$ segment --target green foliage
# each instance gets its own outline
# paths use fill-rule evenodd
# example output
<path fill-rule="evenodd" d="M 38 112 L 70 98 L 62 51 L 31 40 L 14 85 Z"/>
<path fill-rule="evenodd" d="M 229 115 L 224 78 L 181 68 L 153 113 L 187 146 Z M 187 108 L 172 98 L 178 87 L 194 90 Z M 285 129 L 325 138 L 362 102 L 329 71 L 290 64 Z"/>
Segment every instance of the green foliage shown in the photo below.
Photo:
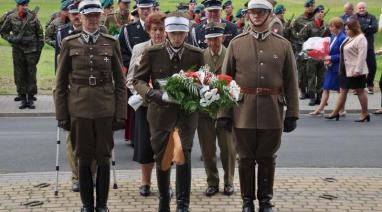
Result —
<path fill-rule="evenodd" d="M 169 95 L 170 96 L 176 100 L 183 110 L 189 113 L 198 111 L 199 106 L 199 100 L 200 98 L 197 86 L 196 85 L 193 80 L 193 79 L 188 78 L 176 77 L 170 77 L 167 81 L 165 88 Z"/>

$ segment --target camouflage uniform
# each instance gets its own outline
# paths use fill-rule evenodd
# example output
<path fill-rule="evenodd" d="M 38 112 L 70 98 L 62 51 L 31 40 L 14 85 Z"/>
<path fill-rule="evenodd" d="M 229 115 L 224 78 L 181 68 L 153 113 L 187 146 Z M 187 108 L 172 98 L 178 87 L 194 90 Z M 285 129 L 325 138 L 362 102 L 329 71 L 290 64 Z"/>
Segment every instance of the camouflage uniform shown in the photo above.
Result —
<path fill-rule="evenodd" d="M 297 66 L 299 77 L 299 86 L 301 93 L 302 96 L 306 96 L 305 95 L 307 91 L 308 82 L 307 75 L 307 62 L 304 58 L 304 57 L 300 55 L 302 48 L 303 43 L 309 38 L 306 33 L 303 32 L 307 30 L 307 25 L 312 21 L 312 17 L 308 17 L 303 14 L 293 21 L 289 29 L 288 28 L 289 34 L 289 39 L 292 45 L 293 50 L 296 58 Z"/>
<path fill-rule="evenodd" d="M 311 58 L 307 59 L 306 68 L 307 79 L 308 81 L 307 90 L 310 100 L 309 105 L 312 106 L 319 103 L 321 98 L 322 90 L 323 79 L 325 70 L 324 62 L 320 60 L 316 60 Z M 308 37 L 306 38 L 315 37 L 326 37 L 330 36 L 330 33 L 328 25 L 326 23 L 322 22 L 321 26 L 316 26 L 314 20 L 308 24 L 305 31 L 300 35 L 303 37 Z"/>
<path fill-rule="evenodd" d="M 69 23 L 69 19 L 67 19 L 64 21 L 62 21 L 61 17 L 58 17 L 52 21 L 48 26 L 46 29 L 45 35 L 45 39 L 44 39 L 47 44 L 53 47 L 55 47 L 55 42 L 56 36 L 58 29 L 64 26 Z"/>
<path fill-rule="evenodd" d="M 1 28 L 1 36 L 12 45 L 12 51 L 15 83 L 17 88 L 17 92 L 22 98 L 22 104 L 20 109 L 30 106 L 33 110 L 33 97 L 37 92 L 36 73 L 37 69 L 36 66 L 39 60 L 41 54 L 41 50 L 43 46 L 43 30 L 39 21 L 36 15 L 30 11 L 27 11 L 25 18 L 21 18 L 15 10 L 7 16 Z M 28 22 L 24 25 L 26 19 Z"/>
<path fill-rule="evenodd" d="M 104 24 L 108 30 L 111 35 L 115 35 L 119 34 L 121 27 L 124 25 L 132 22 L 131 21 L 130 15 L 124 16 L 122 15 L 120 11 L 116 11 L 116 12 L 108 14 Z"/>

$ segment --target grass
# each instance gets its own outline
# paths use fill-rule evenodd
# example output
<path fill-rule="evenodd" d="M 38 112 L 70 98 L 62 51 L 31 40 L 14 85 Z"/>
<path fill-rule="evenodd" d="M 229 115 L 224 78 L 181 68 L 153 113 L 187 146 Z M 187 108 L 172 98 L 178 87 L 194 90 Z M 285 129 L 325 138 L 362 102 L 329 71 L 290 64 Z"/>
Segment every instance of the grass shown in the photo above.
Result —
<path fill-rule="evenodd" d="M 12 50 L 8 43 L 4 40 L 0 38 L 0 94 L 15 94 L 15 88 L 13 78 L 13 71 Z M 38 86 L 40 94 L 50 94 L 54 83 L 54 51 L 52 47 L 45 44 L 38 67 Z M 39 18 L 43 27 L 44 27 L 51 14 L 59 10 L 59 6 L 60 0 L 32 0 L 29 6 L 32 10 L 35 6 L 40 5 Z M 346 0 L 337 1 L 329 0 L 317 0 L 317 4 L 323 4 L 326 8 L 330 8 L 330 11 L 325 18 L 328 20 L 333 17 L 341 15 L 343 10 L 343 5 Z M 286 16 L 288 18 L 294 14 L 297 16 L 303 13 L 303 0 L 279 0 L 279 2 L 285 5 L 287 9 Z M 365 0 L 369 12 L 379 17 L 382 5 L 381 0 Z M 3 14 L 7 11 L 12 10 L 15 6 L 15 0 L 0 0 L 0 14 Z M 173 11 L 180 0 L 160 0 L 161 8 L 162 11 L 170 10 Z M 377 33 L 375 40 L 375 45 L 377 49 L 382 46 L 382 33 Z M 382 68 L 382 58 L 381 56 L 377 58 L 378 68 L 378 72 L 376 76 L 376 80 L 379 80 Z M 243 6 L 243 5 L 246 0 L 234 0 L 234 6 L 235 10 Z M 351 0 L 354 4 L 358 1 Z"/>

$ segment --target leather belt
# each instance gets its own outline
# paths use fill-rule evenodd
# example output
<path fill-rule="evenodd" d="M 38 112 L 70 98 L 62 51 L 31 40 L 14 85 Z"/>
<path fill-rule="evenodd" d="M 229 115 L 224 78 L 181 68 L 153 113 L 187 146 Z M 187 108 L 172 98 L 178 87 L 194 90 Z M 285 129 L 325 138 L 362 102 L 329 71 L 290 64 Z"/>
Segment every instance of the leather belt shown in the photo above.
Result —
<path fill-rule="evenodd" d="M 90 78 L 80 78 L 82 79 L 76 78 L 72 78 L 72 83 L 77 84 L 83 85 L 96 86 L 103 86 L 108 83 L 112 83 L 112 79 L 110 78 L 97 78 L 93 76 L 88 77 Z"/>
<path fill-rule="evenodd" d="M 256 95 L 264 96 L 273 95 L 277 95 L 281 94 L 281 89 L 277 88 L 251 88 L 241 87 L 240 89 L 241 93 Z"/>

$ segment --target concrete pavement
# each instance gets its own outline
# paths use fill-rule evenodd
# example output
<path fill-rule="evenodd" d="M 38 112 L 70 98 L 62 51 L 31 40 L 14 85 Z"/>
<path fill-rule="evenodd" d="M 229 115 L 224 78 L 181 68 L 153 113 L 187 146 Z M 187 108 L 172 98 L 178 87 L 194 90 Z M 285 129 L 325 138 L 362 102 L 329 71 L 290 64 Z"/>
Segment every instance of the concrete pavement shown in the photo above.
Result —
<path fill-rule="evenodd" d="M 54 112 L 53 97 L 49 95 L 38 95 L 37 98 L 38 99 L 35 103 L 36 109 L 32 110 L 28 109 L 20 110 L 18 108 L 19 102 L 14 102 L 13 100 L 15 96 L 11 95 L 0 95 L 0 117 L 5 117 L 9 116 L 13 117 L 18 116 L 53 116 Z M 349 92 L 346 104 L 346 111 L 352 113 L 359 113 L 360 109 L 360 105 L 357 96 Z M 368 95 L 368 103 L 369 111 L 372 112 L 377 109 L 381 107 L 381 92 L 377 92 L 371 95 Z M 313 111 L 317 106 L 308 106 L 309 100 L 300 100 L 300 110 L 301 114 L 306 114 Z M 324 110 L 329 111 L 334 108 L 336 100 L 338 96 L 338 92 L 331 92 L 329 98 L 328 105 Z"/>

